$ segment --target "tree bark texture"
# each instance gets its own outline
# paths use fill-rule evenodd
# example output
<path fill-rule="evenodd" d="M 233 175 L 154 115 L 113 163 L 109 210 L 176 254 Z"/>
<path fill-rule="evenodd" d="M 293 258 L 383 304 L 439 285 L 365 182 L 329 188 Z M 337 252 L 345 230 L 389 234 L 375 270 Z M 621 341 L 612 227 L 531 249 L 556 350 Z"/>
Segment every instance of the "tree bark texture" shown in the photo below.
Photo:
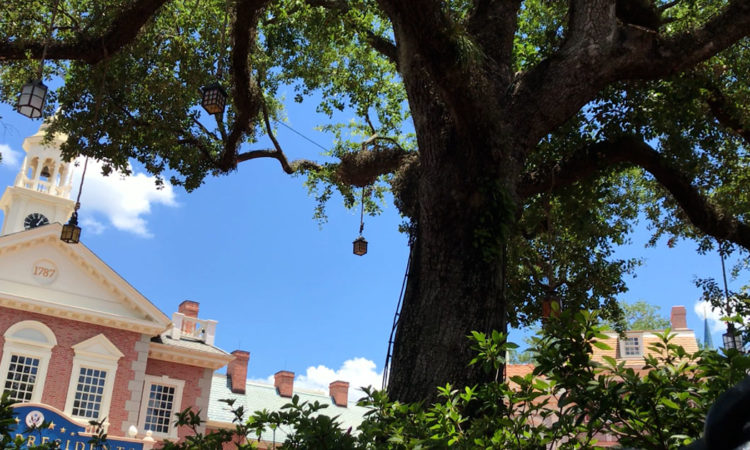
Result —
<path fill-rule="evenodd" d="M 471 331 L 505 330 L 505 302 L 503 296 L 503 232 L 515 219 L 515 195 L 513 186 L 518 172 L 511 160 L 508 142 L 496 127 L 503 123 L 489 117 L 472 121 L 470 128 L 456 121 L 454 112 L 442 102 L 436 93 L 440 88 L 428 78 L 418 55 L 401 61 L 420 148 L 420 158 L 416 197 L 418 202 L 416 217 L 412 217 L 414 239 L 412 261 L 396 337 L 388 390 L 392 397 L 404 401 L 430 401 L 436 398 L 437 387 L 450 383 L 457 386 L 466 386 L 482 381 L 487 376 L 479 368 L 467 366 L 473 356 L 467 337 Z M 493 99 L 489 96 L 483 100 L 491 106 Z M 507 158 L 504 165 L 497 159 L 503 155 Z"/>

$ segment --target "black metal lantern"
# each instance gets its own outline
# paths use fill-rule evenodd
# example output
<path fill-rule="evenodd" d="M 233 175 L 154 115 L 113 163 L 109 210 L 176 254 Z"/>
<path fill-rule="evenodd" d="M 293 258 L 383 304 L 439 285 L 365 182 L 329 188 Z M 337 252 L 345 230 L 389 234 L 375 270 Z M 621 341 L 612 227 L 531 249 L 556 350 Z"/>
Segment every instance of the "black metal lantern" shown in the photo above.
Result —
<path fill-rule="evenodd" d="M 16 105 L 16 109 L 20 114 L 33 119 L 41 117 L 43 111 L 46 95 L 48 89 L 46 85 L 43 84 L 41 80 L 34 80 L 36 81 L 31 81 L 23 86 Z"/>
<path fill-rule="evenodd" d="M 79 243 L 80 239 L 81 229 L 78 225 L 77 216 L 77 211 L 74 211 L 68 223 L 63 226 L 61 236 L 61 240 L 65 242 L 70 244 L 74 244 Z"/>
<path fill-rule="evenodd" d="M 226 91 L 221 86 L 218 82 L 202 88 L 203 97 L 201 105 L 208 113 L 213 115 L 218 114 L 222 114 L 225 110 L 227 95 Z"/>
<path fill-rule="evenodd" d="M 732 326 L 726 333 L 722 335 L 723 339 L 724 348 L 725 350 L 734 349 L 742 351 L 743 345 L 742 338 L 740 334 L 735 332 Z"/>
<path fill-rule="evenodd" d="M 367 254 L 368 243 L 363 236 L 359 236 L 358 238 L 353 241 L 353 254 L 360 256 Z"/>

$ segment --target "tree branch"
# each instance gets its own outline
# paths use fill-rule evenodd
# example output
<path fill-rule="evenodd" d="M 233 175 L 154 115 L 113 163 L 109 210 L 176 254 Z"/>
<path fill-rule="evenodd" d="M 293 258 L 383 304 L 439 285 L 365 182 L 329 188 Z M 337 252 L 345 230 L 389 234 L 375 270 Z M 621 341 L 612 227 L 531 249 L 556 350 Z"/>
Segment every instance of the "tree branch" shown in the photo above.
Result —
<path fill-rule="evenodd" d="M 518 187 L 519 195 L 523 198 L 565 186 L 590 177 L 600 170 L 622 163 L 639 166 L 652 174 L 661 185 L 668 190 L 687 215 L 693 225 L 705 233 L 721 240 L 729 240 L 750 250 L 750 226 L 727 214 L 699 191 L 683 173 L 671 166 L 663 156 L 643 141 L 632 137 L 626 137 L 613 141 L 599 142 L 588 147 L 566 161 L 539 170 L 527 175 Z"/>
<path fill-rule="evenodd" d="M 513 127 L 519 130 L 519 135 L 526 138 L 525 147 L 532 148 L 550 130 L 562 124 L 577 112 L 599 92 L 607 83 L 606 77 L 602 74 L 602 68 L 612 64 L 608 61 L 614 33 L 617 28 L 615 0 L 570 0 L 565 38 L 559 50 L 517 77 L 512 88 L 512 97 L 510 109 L 516 119 Z"/>
<path fill-rule="evenodd" d="M 638 79 L 657 79 L 679 72 L 715 55 L 750 34 L 750 3 L 745 0 L 733 0 L 718 14 L 701 26 L 667 38 L 654 30 L 617 21 L 614 15 L 614 0 L 600 0 L 601 4 L 595 5 L 594 0 L 571 0 L 571 17 L 565 43 L 559 51 L 519 77 L 514 87 L 511 109 L 516 120 L 514 126 L 526 139 L 526 143 L 530 149 L 550 130 L 564 123 L 609 84 L 618 81 Z"/>
<path fill-rule="evenodd" d="M 364 145 L 361 151 L 345 154 L 340 157 L 341 161 L 336 170 L 336 177 L 343 183 L 359 187 L 365 187 L 375 182 L 380 175 L 392 173 L 396 172 L 404 163 L 407 157 L 412 154 L 397 145 L 387 146 L 375 145 L 368 149 Z M 375 138 L 377 139 L 390 140 L 389 138 Z"/>
<path fill-rule="evenodd" d="M 237 162 L 240 162 L 263 157 L 268 157 L 276 159 L 280 162 L 283 170 L 288 174 L 293 174 L 297 170 L 304 168 L 310 170 L 320 169 L 320 166 L 310 161 L 303 164 L 297 161 L 294 166 L 290 164 L 275 135 L 271 126 L 265 99 L 261 100 L 261 108 L 266 132 L 274 146 L 274 150 L 255 150 L 237 155 Z M 259 81 L 257 85 L 259 91 L 263 92 Z"/>
<path fill-rule="evenodd" d="M 742 119 L 740 113 L 737 108 L 717 86 L 711 85 L 707 87 L 711 95 L 706 100 L 712 113 L 719 123 L 744 139 L 750 145 L 750 128 Z"/>
<path fill-rule="evenodd" d="M 371 30 L 364 30 L 366 40 L 372 48 L 384 56 L 394 64 L 398 71 L 398 55 L 397 46 L 390 40 L 376 34 Z"/>
<path fill-rule="evenodd" d="M 136 38 L 141 29 L 158 11 L 168 0 L 135 0 L 130 6 L 120 11 L 113 21 L 108 30 L 97 36 L 82 34 L 70 42 L 51 42 L 44 58 L 54 60 L 79 60 L 91 64 L 95 64 L 110 57 Z M 0 43 L 0 61 L 7 60 L 21 60 L 29 58 L 40 59 L 44 50 L 44 41 L 31 41 L 15 40 Z"/>
<path fill-rule="evenodd" d="M 359 29 L 355 25 L 357 32 L 363 34 L 367 43 L 376 51 L 388 59 L 398 67 L 398 58 L 396 45 L 390 40 L 382 36 L 378 35 L 370 29 Z M 343 14 L 351 10 L 351 5 L 344 0 L 307 0 L 307 4 L 311 6 L 318 7 L 342 13 L 342 18 L 344 17 Z"/>
<path fill-rule="evenodd" d="M 467 24 L 469 32 L 474 36 L 487 55 L 494 59 L 502 69 L 500 76 L 505 79 L 504 84 L 509 84 L 512 76 L 510 63 L 512 58 L 513 44 L 517 27 L 518 14 L 521 4 L 520 0 L 505 1 L 489 0 L 475 0 Z"/>
<path fill-rule="evenodd" d="M 647 79 L 655 79 L 679 72 L 709 58 L 732 45 L 742 38 L 750 35 L 750 3 L 745 0 L 732 0 L 723 10 L 702 26 L 671 37 L 664 38 L 658 35 L 637 37 L 631 34 L 626 45 L 634 45 L 638 40 L 645 41 L 643 45 L 638 45 L 637 51 L 631 61 L 624 60 L 614 68 L 617 72 L 617 79 L 623 80 L 636 78 Z"/>
<path fill-rule="evenodd" d="M 231 57 L 231 70 L 234 88 L 232 91 L 236 115 L 230 131 L 225 142 L 225 148 L 220 160 L 219 165 L 222 170 L 227 171 L 234 169 L 238 162 L 237 158 L 238 148 L 244 135 L 250 127 L 250 121 L 258 115 L 263 101 L 261 93 L 253 81 L 250 73 L 249 58 L 251 51 L 251 45 L 257 37 L 257 26 L 264 8 L 271 0 L 239 0 L 236 5 L 235 12 L 235 19 L 232 25 L 232 37 L 233 43 Z"/>

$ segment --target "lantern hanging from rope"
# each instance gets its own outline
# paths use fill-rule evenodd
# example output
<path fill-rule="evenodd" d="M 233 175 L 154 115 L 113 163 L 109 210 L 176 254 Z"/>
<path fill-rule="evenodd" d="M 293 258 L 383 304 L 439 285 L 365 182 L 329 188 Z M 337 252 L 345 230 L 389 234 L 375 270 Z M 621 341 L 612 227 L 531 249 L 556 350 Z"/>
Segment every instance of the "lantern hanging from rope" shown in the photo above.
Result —
<path fill-rule="evenodd" d="M 78 223 L 78 215 L 77 213 L 80 207 L 80 200 L 88 162 L 88 156 L 84 163 L 84 167 L 74 210 L 68 223 L 63 226 L 60 239 L 64 242 L 71 244 L 76 244 L 80 242 L 81 229 Z"/>
<path fill-rule="evenodd" d="M 365 192 L 365 187 L 362 188 L 361 209 L 360 226 L 359 231 L 359 235 L 353 242 L 353 252 L 355 255 L 362 256 L 366 254 L 368 247 L 368 243 L 366 239 L 362 236 L 364 226 L 363 217 L 364 212 Z"/>
<path fill-rule="evenodd" d="M 201 105 L 205 111 L 212 115 L 220 115 L 224 113 L 228 95 L 220 83 L 222 76 L 222 69 L 223 55 L 226 48 L 225 36 L 226 32 L 229 4 L 227 1 L 224 18 L 224 22 L 221 33 L 221 48 L 217 64 L 215 76 L 217 81 L 201 88 L 202 94 L 202 100 Z"/>
<path fill-rule="evenodd" d="M 226 105 L 227 93 L 218 82 L 216 82 L 202 88 L 202 101 L 201 105 L 210 115 L 223 114 Z"/>
<path fill-rule="evenodd" d="M 42 117 L 48 87 L 42 82 L 43 76 L 44 63 L 49 45 L 58 8 L 59 0 L 55 0 L 40 61 L 40 65 L 38 71 L 37 79 L 30 81 L 23 86 L 19 95 L 16 105 L 16 110 L 21 114 L 27 117 L 34 119 Z"/>

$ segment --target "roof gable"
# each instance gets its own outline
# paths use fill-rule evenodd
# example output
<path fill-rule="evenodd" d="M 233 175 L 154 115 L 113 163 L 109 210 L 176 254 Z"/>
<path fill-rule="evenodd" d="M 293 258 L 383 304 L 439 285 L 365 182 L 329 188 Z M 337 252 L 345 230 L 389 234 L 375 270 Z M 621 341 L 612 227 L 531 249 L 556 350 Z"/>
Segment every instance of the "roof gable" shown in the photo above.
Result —
<path fill-rule="evenodd" d="M 80 243 L 71 245 L 60 241 L 61 224 L 54 223 L 45 226 L 0 237 L 0 306 L 27 310 L 152 334 L 158 334 L 170 324 L 170 319 L 84 245 Z"/>

